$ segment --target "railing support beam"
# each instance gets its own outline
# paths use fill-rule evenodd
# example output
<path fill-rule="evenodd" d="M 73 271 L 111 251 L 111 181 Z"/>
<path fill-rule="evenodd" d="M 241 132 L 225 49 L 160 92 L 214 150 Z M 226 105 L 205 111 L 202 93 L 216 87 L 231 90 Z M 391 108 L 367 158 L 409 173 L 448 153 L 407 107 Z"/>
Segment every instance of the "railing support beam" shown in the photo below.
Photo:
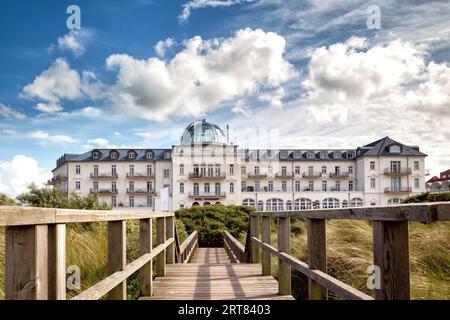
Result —
<path fill-rule="evenodd" d="M 147 253 L 151 253 L 152 249 L 152 219 L 140 219 L 140 252 L 141 256 Z M 140 286 L 141 296 L 153 296 L 153 260 L 151 260 L 140 269 Z"/>
<path fill-rule="evenodd" d="M 156 245 L 159 245 L 165 243 L 166 239 L 166 220 L 163 216 L 162 218 L 157 218 L 157 228 L 156 241 Z M 164 277 L 166 274 L 166 250 L 164 250 L 157 256 L 156 261 L 156 275 L 160 277 Z"/>
<path fill-rule="evenodd" d="M 379 276 L 380 281 L 379 286 L 375 291 L 377 300 L 410 300 L 410 276 L 409 253 L 408 221 L 373 221 L 373 235 L 374 257 L 374 265 L 379 268 L 380 275 Z"/>
<path fill-rule="evenodd" d="M 166 239 L 174 238 L 175 236 L 175 218 L 173 217 L 167 217 L 166 220 Z M 175 263 L 175 242 L 171 243 L 166 250 L 166 262 L 167 264 L 171 264 Z"/>
<path fill-rule="evenodd" d="M 326 221 L 323 219 L 307 219 L 307 232 L 308 254 L 308 264 L 309 268 L 327 272 L 326 257 Z M 328 290 L 316 282 L 309 278 L 308 281 L 308 292 L 309 300 L 326 300 L 328 297 Z"/>
<path fill-rule="evenodd" d="M 259 246 L 252 241 L 251 238 L 254 237 L 259 238 L 258 231 L 258 217 L 256 216 L 250 216 L 250 263 L 259 263 Z"/>
<path fill-rule="evenodd" d="M 66 224 L 54 224 L 48 226 L 48 292 L 48 298 L 51 300 L 66 300 Z"/>
<path fill-rule="evenodd" d="M 126 221 L 115 221 L 111 222 L 108 222 L 108 265 L 107 263 L 108 274 L 111 275 L 117 271 L 122 271 L 126 266 Z M 126 300 L 127 296 L 127 290 L 126 279 L 108 293 L 108 298 L 112 300 Z"/>
<path fill-rule="evenodd" d="M 278 217 L 278 230 L 277 234 L 278 240 L 278 250 L 285 253 L 289 255 L 291 254 L 291 248 L 290 225 L 290 218 L 286 217 Z M 291 267 L 285 260 L 278 259 L 278 275 L 279 295 L 291 295 Z"/>
<path fill-rule="evenodd" d="M 262 217 L 261 230 L 261 238 L 263 242 L 270 245 L 271 243 L 271 217 Z M 271 275 L 272 272 L 271 267 L 271 253 L 266 250 L 262 250 L 262 271 L 263 275 Z"/>

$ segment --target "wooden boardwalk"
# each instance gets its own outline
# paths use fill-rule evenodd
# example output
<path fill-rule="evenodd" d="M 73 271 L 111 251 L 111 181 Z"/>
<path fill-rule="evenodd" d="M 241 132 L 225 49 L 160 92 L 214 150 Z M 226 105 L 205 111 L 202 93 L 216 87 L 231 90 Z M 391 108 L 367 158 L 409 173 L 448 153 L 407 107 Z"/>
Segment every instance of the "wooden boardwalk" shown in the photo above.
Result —
<path fill-rule="evenodd" d="M 231 263 L 227 254 L 224 248 L 198 248 L 195 253 L 190 263 L 180 264 L 172 264 L 166 266 L 166 277 L 159 277 L 154 280 L 154 296 L 140 298 L 144 300 L 222 300 L 245 299 L 294 299 L 290 296 L 278 296 L 278 282 L 271 276 L 262 276 L 262 269 L 260 264 L 235 263 Z"/>

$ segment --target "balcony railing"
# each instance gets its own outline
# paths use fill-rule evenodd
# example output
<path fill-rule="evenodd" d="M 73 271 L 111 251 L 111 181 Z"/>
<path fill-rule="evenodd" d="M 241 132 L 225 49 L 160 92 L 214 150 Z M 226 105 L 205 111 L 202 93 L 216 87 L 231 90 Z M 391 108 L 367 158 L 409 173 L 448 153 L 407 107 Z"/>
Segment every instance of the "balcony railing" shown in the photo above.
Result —
<path fill-rule="evenodd" d="M 304 172 L 302 176 L 304 177 L 302 178 L 319 178 L 323 175 L 322 174 L 321 172 Z"/>
<path fill-rule="evenodd" d="M 349 172 L 333 172 L 328 175 L 330 176 L 328 177 L 337 179 L 342 178 L 347 178 L 351 175 L 350 174 Z"/>
<path fill-rule="evenodd" d="M 401 167 L 399 168 L 385 168 L 384 170 L 384 174 L 387 175 L 407 175 L 412 173 L 412 169 L 409 167 Z"/>
<path fill-rule="evenodd" d="M 192 179 L 222 179 L 226 178 L 226 173 L 224 172 L 208 174 L 210 173 L 192 172 L 190 173 L 189 174 L 189 178 Z"/>
<path fill-rule="evenodd" d="M 154 192 L 154 190 L 145 188 L 135 188 L 133 189 L 127 188 L 127 193 L 130 194 L 150 194 Z"/>
<path fill-rule="evenodd" d="M 250 179 L 263 179 L 267 178 L 267 173 L 258 173 L 252 172 L 254 173 L 250 173 L 246 174 L 247 178 Z"/>
<path fill-rule="evenodd" d="M 408 193 L 412 192 L 412 188 L 410 187 L 397 187 L 391 188 L 393 187 L 388 187 L 384 189 L 385 194 L 386 193 Z"/>
<path fill-rule="evenodd" d="M 91 173 L 90 176 L 93 179 L 117 179 L 118 177 L 117 173 L 114 173 L 111 172 L 107 173 Z"/>
<path fill-rule="evenodd" d="M 189 195 L 189 197 L 193 197 L 195 198 L 199 197 L 204 198 L 222 198 L 226 196 L 226 193 L 224 192 L 190 192 Z"/>
<path fill-rule="evenodd" d="M 66 181 L 68 177 L 67 175 L 57 175 L 54 177 L 50 180 L 49 179 L 49 184 L 51 184 L 62 181 Z"/>
<path fill-rule="evenodd" d="M 132 179 L 141 179 L 139 178 L 146 179 L 152 178 L 154 177 L 154 173 L 152 172 L 134 172 L 132 173 L 128 172 L 127 174 L 127 178 Z"/>
<path fill-rule="evenodd" d="M 276 178 L 280 178 L 285 179 L 293 178 L 294 176 L 293 172 L 279 172 L 275 174 Z"/>
<path fill-rule="evenodd" d="M 118 193 L 117 189 L 105 189 L 101 188 L 95 189 L 97 188 L 91 188 L 90 191 L 90 193 L 107 194 L 116 194 Z"/>

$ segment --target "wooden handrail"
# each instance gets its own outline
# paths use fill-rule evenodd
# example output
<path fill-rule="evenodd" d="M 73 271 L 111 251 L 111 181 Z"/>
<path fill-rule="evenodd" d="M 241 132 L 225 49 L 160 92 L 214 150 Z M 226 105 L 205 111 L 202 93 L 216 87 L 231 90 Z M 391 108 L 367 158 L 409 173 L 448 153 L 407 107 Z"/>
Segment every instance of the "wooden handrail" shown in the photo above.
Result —
<path fill-rule="evenodd" d="M 189 262 L 191 258 L 193 253 L 198 246 L 198 233 L 195 229 L 188 237 L 180 246 L 179 248 L 180 254 L 180 261 L 181 263 L 185 263 Z"/>
<path fill-rule="evenodd" d="M 427 223 L 450 220 L 450 202 L 436 202 L 434 203 L 418 203 L 387 206 L 349 208 L 274 212 L 251 212 L 245 248 L 249 262 L 259 256 L 259 250 L 255 253 L 253 248 L 256 244 L 263 252 L 263 274 L 268 276 L 271 272 L 271 261 L 266 254 L 277 256 L 279 265 L 278 272 L 279 294 L 290 294 L 291 281 L 289 268 L 292 267 L 308 277 L 308 285 L 309 299 L 328 299 L 328 290 L 346 299 L 372 300 L 372 297 L 338 280 L 327 274 L 326 257 L 326 219 L 343 219 L 372 221 L 373 229 L 373 244 L 374 266 L 378 273 L 373 276 L 380 281 L 375 289 L 375 299 L 391 300 L 402 299 L 410 299 L 409 250 L 408 221 Z M 290 218 L 301 219 L 306 219 L 307 225 L 308 263 L 303 262 L 291 256 L 290 247 Z M 273 218 L 277 218 L 278 228 L 278 249 L 270 244 L 270 226 Z M 260 217 L 262 234 L 260 240 L 258 227 L 260 223 Z"/>
<path fill-rule="evenodd" d="M 0 207 L 0 226 L 6 227 L 5 257 L 6 299 L 51 299 L 66 300 L 66 224 L 71 223 L 96 222 L 108 222 L 108 257 L 107 268 L 109 276 L 76 296 L 74 300 L 99 299 L 108 293 L 109 299 L 126 299 L 126 279 L 138 270 L 140 273 L 141 295 L 152 296 L 153 262 L 156 258 L 156 271 L 158 276 L 165 276 L 165 265 L 177 262 L 177 255 L 180 251 L 176 233 L 175 216 L 173 212 L 164 212 L 121 210 L 113 211 L 18 207 Z M 129 264 L 126 263 L 126 224 L 127 220 L 140 220 L 140 248 L 141 256 Z M 157 246 L 153 248 L 152 239 L 153 219 L 156 219 Z M 189 256 L 193 250 L 192 245 L 186 244 L 190 249 Z M 196 240 L 196 231 L 193 235 Z"/>
<path fill-rule="evenodd" d="M 246 260 L 245 247 L 227 231 L 224 231 L 224 242 L 225 248 L 227 251 L 232 261 L 232 262 L 239 263 L 243 262 L 242 263 L 246 262 Z"/>

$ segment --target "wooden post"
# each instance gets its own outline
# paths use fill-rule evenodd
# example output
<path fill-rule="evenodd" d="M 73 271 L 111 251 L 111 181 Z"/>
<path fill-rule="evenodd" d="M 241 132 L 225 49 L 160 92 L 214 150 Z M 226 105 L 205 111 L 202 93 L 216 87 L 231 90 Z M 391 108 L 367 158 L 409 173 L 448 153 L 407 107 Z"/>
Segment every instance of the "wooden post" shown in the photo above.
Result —
<path fill-rule="evenodd" d="M 6 289 L 5 296 L 7 300 L 44 300 L 48 299 L 48 270 L 47 266 L 48 258 L 48 225 L 37 225 L 31 226 L 6 227 L 5 267 L 6 281 L 5 285 Z"/>
<path fill-rule="evenodd" d="M 374 265 L 379 267 L 380 275 L 380 288 L 375 291 L 377 300 L 410 300 L 410 281 L 409 248 L 408 221 L 373 221 L 373 235 L 374 257 Z"/>
<path fill-rule="evenodd" d="M 165 227 L 166 222 L 164 217 L 160 218 L 157 218 L 157 226 L 156 245 L 164 244 L 166 240 L 166 225 Z M 164 250 L 159 254 L 157 255 L 156 260 L 156 275 L 162 277 L 164 277 L 166 273 L 166 267 L 165 269 L 166 259 L 166 250 Z"/>
<path fill-rule="evenodd" d="M 48 226 L 48 298 L 50 300 L 66 300 L 66 224 L 54 224 Z"/>
<path fill-rule="evenodd" d="M 278 250 L 286 253 L 290 255 L 291 253 L 290 223 L 290 217 L 279 217 L 278 220 L 278 229 L 277 233 L 278 241 Z M 291 295 L 291 266 L 286 262 L 278 258 L 278 275 L 279 295 Z"/>
<path fill-rule="evenodd" d="M 251 237 L 254 237 L 259 238 L 258 231 L 258 217 L 256 216 L 250 216 L 250 263 L 259 263 L 259 246 L 251 240 Z"/>
<path fill-rule="evenodd" d="M 108 274 L 111 275 L 117 271 L 121 271 L 125 268 L 126 264 L 126 221 L 113 221 L 108 223 L 108 262 L 107 266 Z M 126 300 L 127 296 L 127 290 L 126 279 L 109 292 L 108 298 L 112 300 Z"/>
<path fill-rule="evenodd" d="M 261 233 L 261 239 L 264 243 L 269 244 L 271 243 L 271 217 L 265 216 L 263 218 L 262 216 Z M 262 271 L 263 275 L 271 275 L 271 253 L 266 250 L 262 249 Z"/>
<path fill-rule="evenodd" d="M 152 259 L 140 269 L 140 288 L 141 296 L 153 296 L 153 259 Z M 152 219 L 140 219 L 140 251 L 141 255 L 152 252 Z"/>
<path fill-rule="evenodd" d="M 326 221 L 323 219 L 307 219 L 307 232 L 308 254 L 308 262 L 309 268 L 322 271 L 326 273 L 327 269 L 326 260 Z M 309 300 L 326 300 L 328 297 L 328 291 L 327 289 L 311 279 L 308 279 L 308 286 Z"/>
<path fill-rule="evenodd" d="M 174 238 L 175 236 L 174 227 L 175 229 L 175 218 L 173 217 L 167 217 L 166 220 L 166 239 Z M 175 261 L 175 242 L 174 242 L 168 246 L 166 250 L 166 263 L 169 264 L 173 264 Z"/>

